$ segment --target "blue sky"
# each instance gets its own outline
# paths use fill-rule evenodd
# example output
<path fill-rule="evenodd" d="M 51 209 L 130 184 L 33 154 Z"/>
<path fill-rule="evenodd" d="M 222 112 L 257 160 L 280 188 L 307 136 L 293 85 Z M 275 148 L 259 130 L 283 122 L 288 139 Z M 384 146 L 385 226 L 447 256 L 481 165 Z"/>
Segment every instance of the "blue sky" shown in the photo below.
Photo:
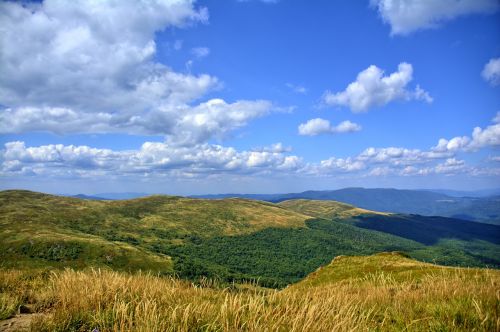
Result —
<path fill-rule="evenodd" d="M 500 4 L 495 0 L 446 0 L 441 2 L 376 0 L 370 1 L 274 1 L 114 1 L 96 2 L 80 1 L 70 2 L 47 1 L 33 3 L 1 2 L 0 21 L 3 27 L 0 66 L 0 188 L 22 188 L 57 193 L 94 193 L 116 191 L 181 194 L 236 192 L 261 193 L 341 188 L 349 186 L 415 188 L 482 189 L 500 187 Z"/>

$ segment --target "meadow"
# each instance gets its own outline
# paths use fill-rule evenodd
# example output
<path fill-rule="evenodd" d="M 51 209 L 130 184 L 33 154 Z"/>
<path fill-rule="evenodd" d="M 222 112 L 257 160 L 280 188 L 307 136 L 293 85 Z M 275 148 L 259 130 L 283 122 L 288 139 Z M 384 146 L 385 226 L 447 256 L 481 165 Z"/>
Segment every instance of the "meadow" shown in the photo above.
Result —
<path fill-rule="evenodd" d="M 332 201 L 291 200 L 277 204 L 243 199 L 204 200 L 170 196 L 158 196 L 122 201 L 94 201 L 23 191 L 0 191 L 0 331 L 15 331 L 398 331 L 500 331 L 500 271 L 489 267 L 498 268 L 499 226 L 453 219 L 382 213 Z"/>
<path fill-rule="evenodd" d="M 0 271 L 0 306 L 2 318 L 10 316 L 20 303 L 41 314 L 33 317 L 30 327 L 33 331 L 164 331 L 404 331 L 497 331 L 500 327 L 500 272 L 495 270 L 452 268 L 417 262 L 396 252 L 362 257 L 340 257 L 300 282 L 281 290 L 261 288 L 254 284 L 220 284 L 204 278 L 194 282 L 142 273 L 131 274 L 103 269 L 67 270 L 37 273 L 10 269 Z"/>

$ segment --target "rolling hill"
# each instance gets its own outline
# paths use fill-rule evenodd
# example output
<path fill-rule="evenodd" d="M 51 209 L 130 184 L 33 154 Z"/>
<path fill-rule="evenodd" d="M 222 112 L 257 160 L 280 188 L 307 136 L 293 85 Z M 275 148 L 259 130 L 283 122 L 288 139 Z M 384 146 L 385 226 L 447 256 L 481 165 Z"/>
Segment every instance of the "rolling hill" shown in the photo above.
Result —
<path fill-rule="evenodd" d="M 388 212 L 410 214 L 416 214 L 428 216 L 439 216 L 457 218 L 486 223 L 500 224 L 500 196 L 476 197 L 453 197 L 442 193 L 425 190 L 374 189 L 358 188 L 347 188 L 338 190 L 322 191 L 307 191 L 299 193 L 260 195 L 240 195 L 236 194 L 199 196 L 206 198 L 241 197 L 276 202 L 294 199 L 325 200 L 332 200 L 353 205 L 360 208 L 382 212 Z"/>
<path fill-rule="evenodd" d="M 500 271 L 494 270 L 470 269 L 465 269 L 438 265 L 417 261 L 400 252 L 384 252 L 368 256 L 338 256 L 332 260 L 329 264 L 322 266 L 299 282 L 291 286 L 293 288 L 301 288 L 322 287 L 348 281 L 362 283 L 368 281 L 375 281 L 377 280 L 370 280 L 370 277 L 380 277 L 395 283 L 401 283 L 406 281 L 419 282 L 423 279 L 432 276 L 439 276 L 445 278 L 450 277 L 457 272 L 472 276 L 478 273 L 486 273 L 491 272 L 500 278 Z"/>
<path fill-rule="evenodd" d="M 485 267 L 500 267 L 498 235 L 499 226 L 449 219 L 442 221 L 427 217 L 379 213 L 336 202 L 299 200 L 275 204 L 267 202 L 233 198 L 217 200 L 197 199 L 172 196 L 153 196 L 129 200 L 115 201 L 84 200 L 25 191 L 2 191 L 0 195 L 0 262 L 3 267 L 18 268 L 71 267 L 80 268 L 95 266 L 128 271 L 145 270 L 192 279 L 202 276 L 228 281 L 258 280 L 261 285 L 282 287 L 297 281 L 338 255 L 368 255 L 384 251 L 401 251 L 416 259 L 448 265 Z M 380 218 L 383 228 L 375 228 L 371 218 Z M 473 230 L 473 237 L 463 235 Z M 411 236 L 414 229 L 419 237 Z"/>
<path fill-rule="evenodd" d="M 167 273 L 173 272 L 171 258 L 165 254 L 151 251 L 149 248 L 160 243 L 174 245 L 216 235 L 230 235 L 250 233 L 268 227 L 284 227 L 288 228 L 305 227 L 304 221 L 309 217 L 281 208 L 269 203 L 236 199 L 221 201 L 198 200 L 169 196 L 154 196 L 132 200 L 116 201 L 99 201 L 57 196 L 33 192 L 13 190 L 0 192 L 0 257 L 2 266 L 68 266 L 81 267 L 95 265 L 109 266 L 118 269 L 150 269 Z"/>
<path fill-rule="evenodd" d="M 375 211 L 358 208 L 352 205 L 330 200 L 320 200 L 298 199 L 293 199 L 280 202 L 278 205 L 286 209 L 298 212 L 312 217 L 328 219 L 340 219 L 353 217 L 365 214 L 382 214 L 387 215 L 387 213 L 382 213 Z"/>

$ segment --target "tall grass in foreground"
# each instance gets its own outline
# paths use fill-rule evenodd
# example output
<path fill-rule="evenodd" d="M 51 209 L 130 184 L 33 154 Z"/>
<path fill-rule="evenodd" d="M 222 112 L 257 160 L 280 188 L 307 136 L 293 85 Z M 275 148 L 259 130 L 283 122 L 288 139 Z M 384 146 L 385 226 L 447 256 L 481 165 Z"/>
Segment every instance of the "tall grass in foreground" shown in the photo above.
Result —
<path fill-rule="evenodd" d="M 476 272 L 464 270 L 443 274 L 438 273 L 425 275 L 419 280 L 396 281 L 388 274 L 379 273 L 316 287 L 303 288 L 293 287 L 282 290 L 269 290 L 252 287 L 218 289 L 199 286 L 184 281 L 141 274 L 132 275 L 104 270 L 75 271 L 68 270 L 47 275 L 38 275 L 31 277 L 16 271 L 0 271 L 0 309 L 11 303 L 4 296 L 18 296 L 13 302 L 26 301 L 49 314 L 32 322 L 32 329 L 36 331 L 90 331 L 95 328 L 104 331 L 359 331 L 365 330 L 414 331 L 500 331 L 500 274 L 488 271 Z"/>

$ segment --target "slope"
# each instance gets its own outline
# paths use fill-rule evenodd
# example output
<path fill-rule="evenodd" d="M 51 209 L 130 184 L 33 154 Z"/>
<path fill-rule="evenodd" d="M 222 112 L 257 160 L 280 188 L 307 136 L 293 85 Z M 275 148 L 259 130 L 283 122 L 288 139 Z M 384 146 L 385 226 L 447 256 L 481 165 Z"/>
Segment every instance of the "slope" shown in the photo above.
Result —
<path fill-rule="evenodd" d="M 413 214 L 429 216 L 438 216 L 451 217 L 493 224 L 500 224 L 500 196 L 478 197 L 453 197 L 445 194 L 423 190 L 406 190 L 382 188 L 378 189 L 354 188 L 343 188 L 345 189 L 322 191 L 307 191 L 299 193 L 295 193 L 260 195 L 240 195 L 236 194 L 226 195 L 206 195 L 205 198 L 218 198 L 226 196 L 264 200 L 272 202 L 278 202 L 295 199 L 326 200 L 332 200 L 354 205 L 358 207 L 374 211 Z"/>
<path fill-rule="evenodd" d="M 404 238 L 404 234 L 391 234 L 386 230 L 379 231 L 361 227 L 355 223 L 358 216 L 386 216 L 336 203 L 335 208 L 321 208 L 321 217 L 335 212 L 336 219 L 315 218 L 293 211 L 272 203 L 242 199 L 204 200 L 169 196 L 157 196 L 121 201 L 94 201 L 23 191 L 6 191 L 0 193 L 0 261 L 4 267 L 72 267 L 104 266 L 120 270 L 150 270 L 196 280 L 202 276 L 228 281 L 258 280 L 261 285 L 281 287 L 297 281 L 338 255 L 368 255 L 383 251 L 403 251 L 417 259 L 458 266 L 500 266 L 498 258 L 499 245 L 482 239 L 458 239 L 443 237 L 431 245 L 416 239 Z M 301 202 L 303 208 L 306 202 Z"/>
<path fill-rule="evenodd" d="M 48 273 L 0 269 L 0 329 L 6 327 L 16 331 L 21 330 L 15 319 L 1 321 L 14 315 L 20 305 L 33 311 L 30 330 L 37 331 L 137 331 L 494 331 L 499 331 L 498 289 L 500 271 L 481 269 L 468 269 L 452 268 L 417 262 L 397 253 L 384 253 L 371 256 L 338 257 L 330 264 L 317 270 L 298 283 L 280 291 L 233 284 L 229 287 L 207 282 L 196 284 L 172 278 L 162 278 L 154 275 L 121 273 L 105 270 L 89 270 L 81 271 L 67 270 Z M 17 318 L 31 318 L 29 314 Z"/>
<path fill-rule="evenodd" d="M 500 267 L 500 261 L 497 254 L 500 250 L 500 226 L 444 217 L 431 217 L 416 215 L 395 214 L 383 213 L 361 209 L 335 201 L 297 200 L 279 202 L 280 206 L 315 217 L 321 217 L 368 230 L 374 230 L 421 243 L 425 248 L 407 252 L 414 258 L 447 265 L 470 266 L 481 266 Z"/>
<path fill-rule="evenodd" d="M 91 265 L 108 266 L 117 269 L 148 269 L 169 273 L 173 272 L 172 261 L 168 254 L 152 250 L 156 247 L 182 244 L 186 242 L 195 242 L 202 238 L 225 235 L 246 234 L 268 227 L 285 228 L 305 227 L 304 222 L 308 217 L 276 206 L 270 203 L 236 199 L 216 201 L 198 200 L 168 196 L 158 196 L 122 201 L 106 201 L 88 200 L 50 195 L 35 192 L 11 190 L 0 192 L 0 258 L 2 266 L 51 266 L 55 267 L 66 266 L 82 267 Z"/>
<path fill-rule="evenodd" d="M 317 218 L 322 218 L 329 219 L 340 218 L 340 219 L 352 217 L 364 214 L 381 214 L 383 213 L 359 208 L 352 205 L 330 200 L 319 200 L 297 199 L 283 201 L 278 203 L 278 205 L 284 208 Z"/>
<path fill-rule="evenodd" d="M 443 266 L 417 261 L 400 252 L 383 252 L 368 256 L 337 256 L 327 265 L 319 268 L 302 280 L 290 287 L 297 288 L 324 287 L 324 286 L 348 281 L 352 281 L 360 283 L 368 281 L 374 281 L 378 277 L 382 282 L 383 279 L 392 281 L 396 283 L 406 281 L 413 281 L 417 282 L 425 277 L 433 275 L 439 275 L 444 278 L 459 271 L 459 272 L 472 275 L 476 273 L 492 273 L 500 277 L 500 271 L 494 270 L 467 269 Z"/>

